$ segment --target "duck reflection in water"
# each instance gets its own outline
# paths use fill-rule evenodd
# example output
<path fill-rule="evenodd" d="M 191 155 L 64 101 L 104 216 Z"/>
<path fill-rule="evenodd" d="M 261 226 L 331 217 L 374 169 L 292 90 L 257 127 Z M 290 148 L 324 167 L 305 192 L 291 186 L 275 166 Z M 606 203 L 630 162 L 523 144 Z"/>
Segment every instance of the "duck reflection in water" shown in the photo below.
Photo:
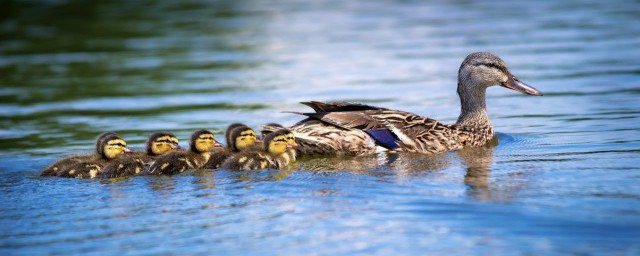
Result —
<path fill-rule="evenodd" d="M 462 149 L 441 154 L 429 155 L 401 152 L 403 153 L 381 153 L 377 155 L 356 157 L 341 156 L 329 157 L 304 157 L 296 168 L 281 170 L 261 170 L 237 172 L 229 171 L 227 177 L 231 179 L 231 183 L 241 183 L 248 187 L 252 183 L 270 181 L 281 181 L 297 171 L 309 172 L 313 175 L 322 175 L 322 173 L 346 173 L 379 177 L 384 181 L 393 183 L 400 182 L 404 179 L 419 176 L 425 176 L 434 181 L 450 182 L 460 180 L 460 172 L 456 172 L 457 166 L 461 166 L 465 169 L 463 181 L 467 188 L 467 194 L 473 199 L 481 201 L 500 201 L 507 200 L 516 192 L 508 192 L 513 189 L 491 189 L 489 176 L 491 172 L 491 167 L 494 162 L 494 152 L 499 140 L 495 138 L 484 146 Z M 198 181 L 194 182 L 202 186 L 201 189 L 210 189 L 214 187 L 214 179 L 207 178 L 214 175 L 211 171 L 197 172 Z M 155 190 L 172 190 L 175 184 L 164 179 L 153 179 L 150 184 Z"/>
<path fill-rule="evenodd" d="M 382 153 L 373 156 L 351 157 L 319 157 L 303 159 L 298 169 L 302 171 L 346 173 L 384 177 L 391 182 L 397 182 L 407 177 L 428 176 L 435 180 L 450 181 L 459 179 L 453 167 L 461 164 L 465 171 L 463 180 L 468 190 L 467 194 L 478 201 L 504 200 L 510 196 L 499 191 L 495 193 L 491 192 L 489 179 L 491 167 L 494 162 L 494 151 L 499 142 L 497 137 L 484 146 L 463 149 L 442 154 L 430 155 L 407 153 Z"/>
<path fill-rule="evenodd" d="M 494 198 L 490 192 L 489 182 L 489 178 L 491 170 L 490 168 L 494 161 L 494 150 L 498 143 L 497 136 L 487 144 L 483 146 L 472 148 L 466 148 L 456 151 L 461 160 L 463 165 L 466 166 L 466 172 L 464 176 L 464 181 L 468 189 L 468 194 L 475 199 L 480 201 L 501 200 L 498 198 Z"/>

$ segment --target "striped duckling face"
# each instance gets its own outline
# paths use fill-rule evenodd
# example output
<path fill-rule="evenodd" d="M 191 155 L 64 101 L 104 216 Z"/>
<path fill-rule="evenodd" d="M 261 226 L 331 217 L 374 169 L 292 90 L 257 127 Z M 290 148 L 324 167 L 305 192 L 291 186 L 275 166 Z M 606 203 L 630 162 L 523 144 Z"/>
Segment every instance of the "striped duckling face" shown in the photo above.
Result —
<path fill-rule="evenodd" d="M 248 127 L 239 127 L 237 128 L 236 128 L 232 131 L 231 138 L 233 138 L 233 148 L 236 150 L 240 151 L 248 148 L 254 145 L 255 145 L 256 139 L 256 135 L 255 131 Z"/>
<path fill-rule="evenodd" d="M 155 133 L 148 138 L 147 145 L 147 154 L 149 155 L 156 156 L 164 154 L 175 150 L 180 149 L 179 142 L 176 136 L 171 133 L 165 132 Z"/>
<path fill-rule="evenodd" d="M 214 135 L 210 132 L 206 130 L 198 130 L 193 133 L 191 137 L 190 144 L 192 151 L 201 153 L 210 151 L 213 147 L 222 147 L 222 145 L 216 142 Z"/>
<path fill-rule="evenodd" d="M 278 156 L 284 153 L 288 150 L 293 148 L 293 146 L 289 144 L 288 134 L 292 133 L 286 129 L 282 129 L 275 132 L 268 134 L 265 138 L 264 142 L 265 150 L 271 154 L 271 155 Z"/>
<path fill-rule="evenodd" d="M 114 159 L 124 152 L 128 152 L 130 151 L 127 147 L 127 143 L 123 139 L 116 135 L 112 135 L 107 137 L 102 140 L 103 145 L 101 154 L 105 158 L 110 160 Z"/>

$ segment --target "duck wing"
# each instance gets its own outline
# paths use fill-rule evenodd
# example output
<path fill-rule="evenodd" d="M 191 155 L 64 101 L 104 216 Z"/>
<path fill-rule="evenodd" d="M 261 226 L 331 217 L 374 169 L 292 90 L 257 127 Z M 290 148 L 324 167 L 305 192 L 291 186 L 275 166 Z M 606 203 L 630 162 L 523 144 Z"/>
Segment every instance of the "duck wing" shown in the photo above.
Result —
<path fill-rule="evenodd" d="M 188 152 L 172 152 L 159 157 L 143 171 L 141 175 L 170 175 L 184 172 L 192 166 L 188 158 Z"/>
<path fill-rule="evenodd" d="M 316 113 L 300 113 L 312 119 L 318 120 L 346 130 L 360 130 L 366 132 L 369 136 L 375 140 L 377 144 L 388 149 L 401 149 L 407 151 L 427 153 L 431 153 L 442 152 L 454 146 L 457 142 L 451 139 L 456 131 L 449 126 L 432 119 L 423 117 L 412 113 L 375 107 L 361 104 L 345 103 L 329 103 L 311 102 Z M 327 110 L 326 112 L 317 112 Z"/>
<path fill-rule="evenodd" d="M 344 129 L 351 130 L 355 129 L 362 130 L 370 130 L 375 129 L 384 128 L 384 124 L 380 122 L 374 116 L 381 110 L 366 110 L 364 111 L 351 111 L 331 112 L 309 113 L 303 113 L 305 116 L 331 124 L 339 127 Z"/>
<path fill-rule="evenodd" d="M 325 112 L 329 112 L 352 111 L 375 110 L 383 110 L 384 108 L 377 107 L 364 104 L 357 103 L 343 102 L 337 102 L 327 103 L 315 101 L 310 101 L 308 102 L 301 102 L 301 104 L 308 106 L 318 113 Z"/>
<path fill-rule="evenodd" d="M 385 110 L 371 115 L 371 117 L 380 123 L 384 124 L 384 128 L 398 138 L 398 146 L 405 151 L 424 153 L 440 153 L 452 149 L 458 148 L 460 141 L 459 139 L 460 131 L 455 127 L 443 124 L 433 119 L 424 117 L 411 113 L 393 110 Z"/>
<path fill-rule="evenodd" d="M 141 152 L 132 152 L 120 157 L 112 161 L 103 168 L 99 176 L 102 178 L 115 178 L 138 175 L 142 172 L 147 162 L 149 162 L 153 159 L 145 153 Z"/>

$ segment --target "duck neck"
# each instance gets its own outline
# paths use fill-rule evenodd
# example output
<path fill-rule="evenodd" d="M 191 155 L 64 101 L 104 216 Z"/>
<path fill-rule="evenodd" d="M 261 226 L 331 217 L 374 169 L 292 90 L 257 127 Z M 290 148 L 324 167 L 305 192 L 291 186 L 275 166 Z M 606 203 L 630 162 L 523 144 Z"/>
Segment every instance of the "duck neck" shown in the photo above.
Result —
<path fill-rule="evenodd" d="M 486 88 L 484 87 L 466 86 L 459 83 L 458 88 L 458 92 L 461 103 L 461 112 L 455 125 L 472 128 L 493 127 L 486 112 Z"/>

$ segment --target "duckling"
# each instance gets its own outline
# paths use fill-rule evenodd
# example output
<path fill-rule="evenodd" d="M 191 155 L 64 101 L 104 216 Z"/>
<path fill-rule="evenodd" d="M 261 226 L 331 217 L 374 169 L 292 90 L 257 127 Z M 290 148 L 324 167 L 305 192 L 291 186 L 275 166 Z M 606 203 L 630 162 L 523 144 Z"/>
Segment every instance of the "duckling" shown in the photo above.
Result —
<path fill-rule="evenodd" d="M 150 165 L 154 159 L 161 155 L 175 150 L 180 149 L 179 142 L 174 134 L 167 132 L 159 132 L 151 135 L 148 139 L 146 145 L 146 152 L 135 152 L 127 153 L 108 164 L 104 167 L 100 175 L 101 178 L 114 178 L 137 175 L 144 169 L 145 165 Z"/>
<path fill-rule="evenodd" d="M 203 168 L 206 169 L 214 169 L 219 168 L 226 159 L 234 153 L 250 148 L 255 146 L 256 142 L 256 135 L 254 131 L 250 127 L 240 124 L 231 124 L 225 134 L 227 141 L 227 147 L 219 149 L 214 149 L 210 158 Z"/>
<path fill-rule="evenodd" d="M 56 176 L 70 178 L 95 178 L 101 171 L 103 167 L 126 152 L 130 152 L 125 141 L 117 135 L 113 134 L 108 134 L 101 139 L 97 148 L 97 153 L 92 158 L 75 163 L 57 171 Z"/>
<path fill-rule="evenodd" d="M 294 163 L 297 159 L 297 153 L 296 148 L 299 146 L 296 142 L 295 136 L 292 132 L 288 134 L 286 134 L 287 139 L 287 143 L 292 146 L 293 146 L 293 148 L 286 151 L 287 154 L 289 158 Z M 261 129 L 261 134 L 263 137 L 272 132 L 278 130 L 282 129 L 286 129 L 285 127 L 279 124 L 275 123 L 270 123 L 265 125 L 264 125 L 262 131 Z"/>
<path fill-rule="evenodd" d="M 222 147 L 222 145 L 216 142 L 212 132 L 205 130 L 198 130 L 193 132 L 190 139 L 190 149 L 187 151 L 178 151 L 169 153 L 158 157 L 151 166 L 143 171 L 143 175 L 168 175 L 181 173 L 189 169 L 201 169 L 207 162 L 211 155 L 210 150 L 215 147 Z"/>
<path fill-rule="evenodd" d="M 70 166 L 81 162 L 93 160 L 96 156 L 95 154 L 91 154 L 87 155 L 78 155 L 65 158 L 58 160 L 44 168 L 39 176 L 55 176 L 59 170 L 66 169 Z M 112 135 L 117 135 L 113 132 L 106 132 L 99 135 L 96 139 L 96 153 L 101 151 L 102 140 L 106 137 Z"/>
<path fill-rule="evenodd" d="M 279 169 L 284 167 L 289 164 L 289 157 L 284 153 L 294 146 L 287 144 L 287 134 L 292 133 L 286 129 L 282 129 L 277 131 L 267 134 L 263 140 L 263 144 L 261 148 L 253 148 L 250 150 L 239 152 L 233 155 L 223 163 L 223 168 L 246 171 L 247 170 L 264 169 L 268 168 L 273 169 Z"/>

